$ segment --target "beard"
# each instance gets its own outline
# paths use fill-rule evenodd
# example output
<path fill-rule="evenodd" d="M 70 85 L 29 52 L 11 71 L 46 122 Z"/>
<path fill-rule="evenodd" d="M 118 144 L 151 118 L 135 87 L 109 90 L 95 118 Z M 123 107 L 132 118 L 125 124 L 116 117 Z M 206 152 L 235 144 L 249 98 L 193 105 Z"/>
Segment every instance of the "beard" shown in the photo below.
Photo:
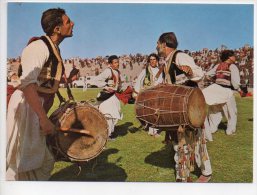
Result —
<path fill-rule="evenodd" d="M 156 49 L 159 57 L 166 57 L 166 55 L 164 50 L 165 49 L 161 47 L 157 47 Z"/>

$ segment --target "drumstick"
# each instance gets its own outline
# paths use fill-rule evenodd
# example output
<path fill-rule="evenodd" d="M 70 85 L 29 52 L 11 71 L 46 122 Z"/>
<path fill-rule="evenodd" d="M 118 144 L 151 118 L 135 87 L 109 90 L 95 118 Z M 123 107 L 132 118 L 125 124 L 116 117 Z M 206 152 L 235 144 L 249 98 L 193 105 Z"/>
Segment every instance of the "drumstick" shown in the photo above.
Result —
<path fill-rule="evenodd" d="M 81 129 L 67 128 L 58 128 L 58 130 L 62 131 L 66 132 L 64 131 L 71 132 L 72 132 L 84 134 L 92 136 L 92 135 L 89 130 Z"/>

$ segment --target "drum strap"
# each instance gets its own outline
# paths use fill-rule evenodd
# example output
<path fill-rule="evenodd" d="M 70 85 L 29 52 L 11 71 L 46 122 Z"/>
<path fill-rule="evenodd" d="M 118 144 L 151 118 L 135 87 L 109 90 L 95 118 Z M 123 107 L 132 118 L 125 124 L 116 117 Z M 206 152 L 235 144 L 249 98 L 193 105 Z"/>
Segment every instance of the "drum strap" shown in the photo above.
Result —
<path fill-rule="evenodd" d="M 159 68 L 159 70 L 155 77 L 157 80 L 163 71 L 164 71 L 164 67 L 166 67 L 164 65 L 160 65 Z"/>
<path fill-rule="evenodd" d="M 38 87 L 38 92 L 50 94 L 52 93 L 56 93 L 59 87 L 59 82 L 60 84 L 61 77 L 64 71 L 64 65 L 63 67 L 62 57 L 61 59 L 59 48 L 56 47 L 52 41 L 48 36 L 42 36 L 41 38 L 45 43 L 47 46 L 49 50 L 50 55 L 49 58 L 51 60 L 56 58 L 57 64 L 56 66 L 52 66 L 52 70 L 50 74 L 51 74 L 51 78 L 50 78 L 52 86 L 50 87 L 46 84 L 43 83 L 42 85 Z M 40 73 L 38 80 L 46 78 L 45 77 L 45 75 L 48 69 L 48 67 L 49 66 L 45 65 Z"/>
<path fill-rule="evenodd" d="M 67 93 L 69 100 L 74 100 L 74 96 L 73 95 L 68 84 L 68 80 L 66 75 L 64 71 L 64 75 L 63 73 L 65 84 L 66 82 Z"/>
<path fill-rule="evenodd" d="M 146 73 L 145 77 L 143 81 L 143 87 L 142 87 L 143 89 L 151 87 L 154 83 L 153 73 L 149 65 L 147 65 L 145 69 Z"/>
<path fill-rule="evenodd" d="M 59 104 L 60 107 L 61 103 L 65 102 L 65 98 L 62 98 L 64 97 L 60 94 L 59 89 L 56 94 L 60 102 L 60 106 Z"/>
<path fill-rule="evenodd" d="M 56 91 L 56 93 L 59 99 L 60 103 L 65 102 L 65 100 L 61 95 L 58 89 L 59 88 L 59 84 L 62 76 L 63 74 L 64 78 L 67 88 L 67 93 L 70 100 L 74 100 L 74 98 L 69 87 L 68 82 L 64 69 L 65 69 L 63 63 L 60 53 L 60 52 L 59 48 L 55 47 L 51 40 L 48 36 L 42 36 L 41 38 L 46 44 L 49 50 L 51 56 L 49 58 L 50 60 L 52 55 L 53 56 L 58 60 L 57 69 L 54 65 L 53 68 L 57 70 L 55 70 L 55 74 L 52 73 L 52 76 L 55 76 L 54 79 L 53 89 L 46 89 L 42 87 L 39 87 L 38 91 L 41 92 L 46 93 L 50 93 L 54 91 Z"/>

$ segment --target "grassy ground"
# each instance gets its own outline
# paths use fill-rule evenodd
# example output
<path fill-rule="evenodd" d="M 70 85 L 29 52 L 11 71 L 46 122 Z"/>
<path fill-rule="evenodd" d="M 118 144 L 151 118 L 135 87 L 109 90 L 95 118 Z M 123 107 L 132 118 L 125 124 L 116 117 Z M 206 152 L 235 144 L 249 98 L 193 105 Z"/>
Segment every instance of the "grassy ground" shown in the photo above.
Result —
<path fill-rule="evenodd" d="M 53 181 L 117 181 L 140 182 L 175 182 L 174 167 L 174 163 L 173 159 L 174 153 L 170 145 L 165 145 L 160 142 L 164 139 L 164 132 L 162 132 L 160 137 L 156 138 L 147 135 L 147 132 L 141 127 L 134 114 L 134 105 L 129 104 L 122 107 L 124 115 L 123 120 L 119 122 L 115 129 L 116 139 L 107 143 L 105 150 L 95 159 L 81 165 L 81 172 L 76 164 L 65 162 L 56 162 L 51 179 Z M 210 155 L 213 172 L 212 182 L 218 183 L 223 182 L 241 182 L 245 183 L 252 182 L 253 176 L 253 98 L 249 97 L 243 98 L 236 96 L 238 111 L 238 119 L 236 136 L 227 136 L 225 133 L 226 122 L 220 124 L 219 131 L 213 134 L 214 141 L 207 143 L 209 155 Z M 72 89 L 74 96 L 77 101 L 82 100 L 88 100 L 97 96 L 98 89 L 90 89 L 84 93 L 81 89 Z M 199 176 L 200 172 L 198 169 L 192 174 L 194 180 Z M 58 100 L 55 100 L 54 106 L 50 111 L 50 113 L 58 107 Z M 61 93 L 65 95 L 65 90 L 62 88 Z"/>

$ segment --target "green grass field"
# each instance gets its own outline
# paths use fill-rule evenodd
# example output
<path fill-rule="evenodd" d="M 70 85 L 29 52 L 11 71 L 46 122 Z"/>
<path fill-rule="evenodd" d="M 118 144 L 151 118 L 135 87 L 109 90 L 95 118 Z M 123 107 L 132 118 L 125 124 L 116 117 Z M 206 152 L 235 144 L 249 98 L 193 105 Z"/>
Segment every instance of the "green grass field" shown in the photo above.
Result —
<path fill-rule="evenodd" d="M 98 157 L 88 162 L 81 165 L 81 172 L 76 164 L 65 162 L 56 162 L 51 179 L 53 181 L 111 181 L 144 182 L 175 182 L 173 152 L 171 145 L 165 145 L 161 142 L 164 138 L 165 133 L 163 131 L 160 137 L 156 138 L 149 136 L 145 130 L 139 126 L 140 124 L 135 117 L 133 104 L 122 105 L 123 115 L 123 120 L 119 122 L 115 129 L 116 139 L 107 143 L 106 147 Z M 238 182 L 247 183 L 252 182 L 253 178 L 253 97 L 248 97 L 242 98 L 236 96 L 238 111 L 238 119 L 236 135 L 228 136 L 225 133 L 225 122 L 220 125 L 219 131 L 213 134 L 214 141 L 207 143 L 208 150 L 213 170 L 213 174 L 211 182 L 218 183 L 231 183 Z M 98 89 L 90 89 L 84 92 L 80 89 L 72 89 L 76 101 L 87 100 L 97 97 Z M 193 179 L 196 180 L 200 173 L 198 168 L 192 174 Z M 55 98 L 55 103 L 49 114 L 58 107 L 59 102 Z M 61 93 L 65 96 L 66 94 L 64 89 L 61 89 Z"/>

